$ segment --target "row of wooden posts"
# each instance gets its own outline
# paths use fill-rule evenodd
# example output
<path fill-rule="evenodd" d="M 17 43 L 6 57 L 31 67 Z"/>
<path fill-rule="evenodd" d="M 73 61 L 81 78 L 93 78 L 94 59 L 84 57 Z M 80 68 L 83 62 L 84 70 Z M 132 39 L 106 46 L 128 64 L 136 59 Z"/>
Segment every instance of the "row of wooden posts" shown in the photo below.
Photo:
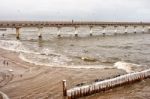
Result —
<path fill-rule="evenodd" d="M 67 90 L 66 80 L 63 80 L 63 94 L 65 97 L 66 95 L 68 99 L 75 99 L 86 96 L 100 92 L 105 91 L 111 89 L 115 87 L 122 86 L 126 84 L 130 84 L 134 82 L 142 80 L 148 78 L 150 78 L 150 69 L 147 70 L 146 70 L 139 72 L 131 73 L 119 76 L 115 78 L 109 79 L 103 81 L 95 82 L 89 85 L 85 85 L 80 87 L 77 87 Z"/>
<path fill-rule="evenodd" d="M 16 27 L 16 38 L 19 39 L 20 37 L 20 28 L 22 27 Z M 44 27 L 38 27 L 38 34 L 39 38 L 42 38 L 42 28 Z M 78 26 L 74 27 L 75 29 L 75 33 L 74 34 L 76 38 L 78 35 L 78 30 L 79 26 L 77 27 Z M 89 30 L 90 34 L 88 35 L 92 36 L 93 34 L 93 27 L 95 26 L 89 26 L 90 32 Z M 61 29 L 61 27 L 57 27 L 57 36 L 60 37 L 61 37 L 60 31 Z M 106 33 L 106 27 L 108 26 L 102 26 L 103 30 L 102 29 L 102 34 L 105 35 Z M 117 27 L 119 26 L 114 26 L 115 30 L 114 28 L 114 33 L 117 33 Z M 137 31 L 137 28 L 136 30 L 137 26 L 133 26 L 134 28 L 134 33 L 138 32 Z M 127 30 L 128 26 L 125 26 L 125 33 L 129 32 L 128 31 L 128 28 Z M 145 26 L 144 25 L 142 31 L 144 34 L 145 30 Z"/>

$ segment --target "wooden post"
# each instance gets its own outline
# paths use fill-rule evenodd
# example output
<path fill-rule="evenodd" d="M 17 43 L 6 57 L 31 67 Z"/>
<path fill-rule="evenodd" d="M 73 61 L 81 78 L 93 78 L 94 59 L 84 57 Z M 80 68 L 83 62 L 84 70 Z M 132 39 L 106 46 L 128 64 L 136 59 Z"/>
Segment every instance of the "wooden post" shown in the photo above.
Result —
<path fill-rule="evenodd" d="M 16 27 L 16 39 L 20 39 L 20 27 Z"/>
<path fill-rule="evenodd" d="M 64 80 L 62 81 L 63 85 L 63 96 L 67 96 L 67 91 L 66 80 Z"/>
<path fill-rule="evenodd" d="M 2 94 L 0 92 L 0 99 L 3 99 L 4 98 Z"/>

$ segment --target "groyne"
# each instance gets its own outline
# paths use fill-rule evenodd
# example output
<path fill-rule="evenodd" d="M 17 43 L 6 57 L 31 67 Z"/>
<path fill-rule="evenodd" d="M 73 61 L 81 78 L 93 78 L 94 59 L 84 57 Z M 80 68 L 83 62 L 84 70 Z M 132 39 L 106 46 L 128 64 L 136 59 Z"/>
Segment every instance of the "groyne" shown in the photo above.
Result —
<path fill-rule="evenodd" d="M 137 81 L 140 81 L 147 78 L 150 78 L 150 69 L 146 70 L 143 70 L 145 71 L 131 73 L 123 75 L 113 78 L 102 81 L 98 81 L 93 83 L 89 85 L 86 85 L 78 87 L 72 88 L 67 90 L 66 80 L 63 80 L 63 94 L 65 97 L 66 95 L 68 99 L 76 99 L 82 97 L 91 95 L 99 92 L 106 91 L 113 88 L 120 86 L 126 85 L 127 84 L 131 84 Z"/>

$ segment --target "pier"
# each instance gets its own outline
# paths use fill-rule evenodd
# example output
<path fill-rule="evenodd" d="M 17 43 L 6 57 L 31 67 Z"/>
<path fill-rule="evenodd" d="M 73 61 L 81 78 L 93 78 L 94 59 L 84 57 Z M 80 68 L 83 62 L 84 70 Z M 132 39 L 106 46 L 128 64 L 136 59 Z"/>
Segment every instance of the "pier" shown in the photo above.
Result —
<path fill-rule="evenodd" d="M 60 37 L 61 37 L 60 30 L 61 32 L 61 28 L 66 27 L 74 27 L 74 32 L 75 30 L 74 35 L 76 37 L 78 37 L 79 33 L 78 35 L 78 28 L 81 27 L 85 26 L 89 27 L 90 31 L 89 30 L 89 35 L 92 36 L 93 34 L 93 28 L 97 26 L 98 26 L 102 27 L 103 31 L 102 29 L 102 35 L 105 36 L 107 32 L 106 29 L 106 28 L 110 26 L 114 27 L 114 34 L 116 34 L 118 30 L 119 25 L 120 26 L 124 27 L 124 33 L 127 34 L 128 32 L 128 27 L 133 27 L 134 29 L 134 33 L 137 33 L 137 29 L 138 27 L 142 27 L 142 33 L 145 33 L 146 31 L 145 27 L 150 27 L 150 22 L 92 22 L 88 21 L 90 22 L 84 21 L 0 21 L 0 28 L 15 28 L 16 30 L 16 38 L 19 39 L 20 37 L 20 29 L 26 27 L 34 27 L 38 28 L 38 37 L 41 38 L 42 38 L 42 32 L 41 32 L 44 26 L 45 27 L 56 27 L 58 32 L 57 31 L 57 36 Z"/>

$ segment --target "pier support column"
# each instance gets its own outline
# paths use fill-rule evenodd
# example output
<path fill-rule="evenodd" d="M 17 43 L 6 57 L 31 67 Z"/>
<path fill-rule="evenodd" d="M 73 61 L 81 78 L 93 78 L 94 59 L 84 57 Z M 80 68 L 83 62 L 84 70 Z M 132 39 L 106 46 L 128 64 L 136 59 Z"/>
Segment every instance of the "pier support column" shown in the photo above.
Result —
<path fill-rule="evenodd" d="M 42 37 L 42 28 L 44 27 L 39 27 L 38 30 L 38 36 L 40 40 Z"/>
<path fill-rule="evenodd" d="M 137 32 L 137 28 L 136 30 L 137 26 L 134 26 L 134 32 L 136 35 Z"/>
<path fill-rule="evenodd" d="M 103 36 L 105 36 L 106 32 L 106 26 L 102 26 L 103 30 L 102 31 Z"/>
<path fill-rule="evenodd" d="M 75 26 L 75 37 L 78 37 L 78 28 L 79 27 Z"/>
<path fill-rule="evenodd" d="M 92 31 L 93 26 L 88 27 L 90 28 L 90 36 L 94 35 L 93 34 L 93 29 Z"/>
<path fill-rule="evenodd" d="M 145 33 L 145 26 L 143 26 L 142 33 Z"/>
<path fill-rule="evenodd" d="M 61 37 L 60 31 L 61 33 L 61 27 L 59 25 L 57 28 L 57 37 Z"/>
<path fill-rule="evenodd" d="M 117 33 L 117 26 L 114 26 L 114 32 L 116 36 Z"/>
<path fill-rule="evenodd" d="M 125 34 L 129 33 L 128 32 L 128 26 L 125 26 Z"/>
<path fill-rule="evenodd" d="M 16 27 L 16 39 L 20 39 L 20 27 Z"/>
<path fill-rule="evenodd" d="M 63 96 L 67 96 L 67 89 L 66 80 L 64 80 L 62 81 L 63 87 Z"/>

